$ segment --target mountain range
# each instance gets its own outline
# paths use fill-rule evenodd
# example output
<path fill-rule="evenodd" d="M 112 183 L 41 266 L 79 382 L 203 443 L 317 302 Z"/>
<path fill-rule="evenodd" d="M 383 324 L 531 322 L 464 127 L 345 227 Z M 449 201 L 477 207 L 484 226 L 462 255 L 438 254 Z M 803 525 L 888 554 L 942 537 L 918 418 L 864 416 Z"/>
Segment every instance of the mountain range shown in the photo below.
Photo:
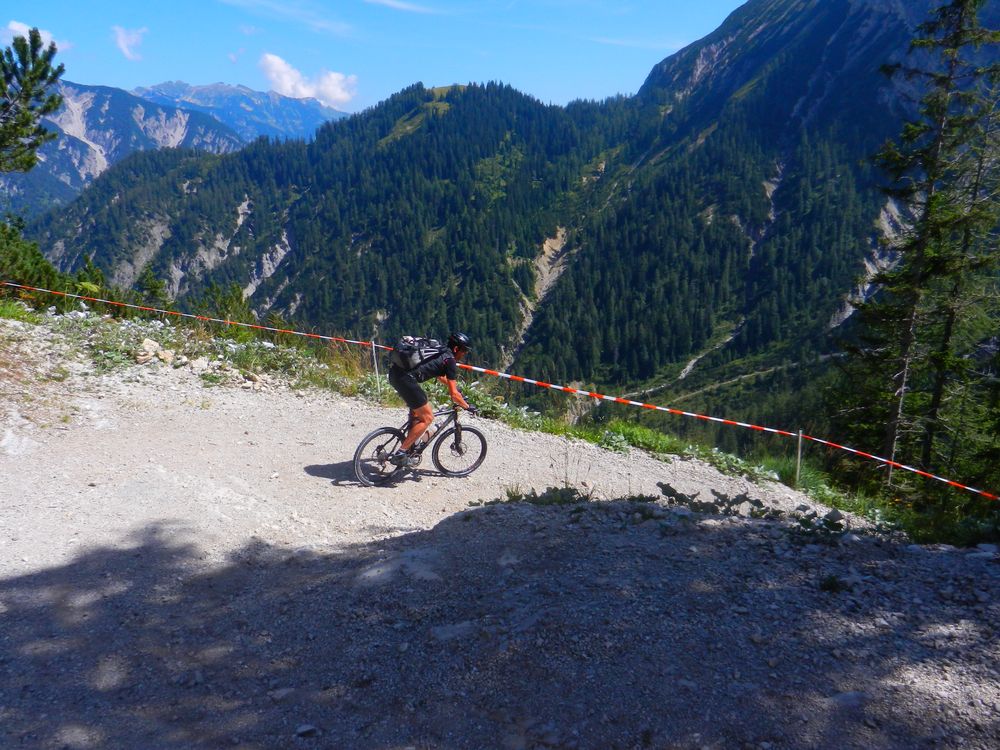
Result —
<path fill-rule="evenodd" d="M 195 87 L 178 81 L 130 91 L 104 86 L 89 86 L 63 81 L 55 88 L 63 98 L 63 106 L 42 123 L 59 137 L 39 150 L 39 165 L 28 174 L 10 173 L 0 176 L 0 208 L 31 217 L 52 207 L 68 203 L 100 173 L 134 152 L 164 148 L 190 148 L 214 154 L 229 153 L 259 137 L 310 139 L 321 124 L 346 115 L 311 99 L 294 99 L 271 92 L 255 92 L 245 87 L 220 84 Z"/>
<path fill-rule="evenodd" d="M 162 83 L 154 86 L 134 89 L 131 93 L 143 99 L 159 104 L 208 114 L 236 132 L 245 144 L 262 136 L 282 139 L 289 138 L 310 139 L 317 129 L 326 122 L 342 118 L 346 114 L 312 99 L 296 99 L 271 92 L 258 92 L 243 86 L 234 86 L 221 83 L 201 86 L 194 86 L 178 81 Z"/>
<path fill-rule="evenodd" d="M 847 299 L 864 287 L 864 273 L 884 262 L 878 242 L 899 221 L 898 208 L 883 197 L 870 156 L 902 126 L 908 93 L 880 72 L 881 65 L 902 60 L 931 0 L 751 0 L 733 13 L 717 31 L 656 65 L 635 96 L 549 107 L 502 84 L 426 88 L 418 83 L 361 114 L 322 126 L 311 142 L 257 142 L 220 157 L 188 151 L 148 152 L 104 173 L 67 209 L 42 218 L 29 229 L 49 258 L 65 271 L 77 268 L 89 257 L 117 284 L 129 286 L 149 267 L 181 302 L 196 300 L 213 285 L 238 285 L 259 316 L 293 319 L 297 325 L 368 339 L 463 328 L 476 338 L 479 360 L 549 380 L 658 393 L 676 403 L 758 419 L 800 409 L 794 366 L 822 362 L 850 311 Z M 983 21 L 995 25 L 999 9 L 993 4 Z"/>

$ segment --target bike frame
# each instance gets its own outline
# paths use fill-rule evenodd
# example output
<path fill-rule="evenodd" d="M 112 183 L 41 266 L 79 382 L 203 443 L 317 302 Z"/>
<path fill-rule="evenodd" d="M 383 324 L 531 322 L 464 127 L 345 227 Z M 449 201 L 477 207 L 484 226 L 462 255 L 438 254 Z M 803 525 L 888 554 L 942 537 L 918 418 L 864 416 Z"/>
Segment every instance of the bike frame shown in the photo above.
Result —
<path fill-rule="evenodd" d="M 453 422 L 459 427 L 459 415 L 460 409 L 457 405 L 453 404 L 450 406 L 440 408 L 433 413 L 433 420 L 426 430 L 434 430 L 429 439 L 423 439 L 423 435 L 418 439 L 418 443 L 413 446 L 415 450 L 420 454 L 427 447 Z M 413 422 L 412 413 L 400 428 L 404 435 L 408 435 Z M 437 418 L 447 415 L 447 419 L 439 423 Z"/>

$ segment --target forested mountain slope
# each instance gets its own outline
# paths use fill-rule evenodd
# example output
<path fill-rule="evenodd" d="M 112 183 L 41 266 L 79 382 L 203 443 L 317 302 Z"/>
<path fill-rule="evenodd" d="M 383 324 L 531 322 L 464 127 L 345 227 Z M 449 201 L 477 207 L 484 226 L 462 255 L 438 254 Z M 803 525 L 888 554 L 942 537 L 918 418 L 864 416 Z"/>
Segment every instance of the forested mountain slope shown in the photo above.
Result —
<path fill-rule="evenodd" d="M 571 240 L 582 248 L 532 330 L 522 361 L 561 380 L 584 372 L 600 382 L 656 381 L 675 378 L 693 357 L 713 349 L 698 365 L 715 380 L 825 349 L 830 328 L 876 245 L 883 201 L 867 159 L 898 126 L 902 111 L 885 105 L 894 97 L 878 67 L 902 56 L 913 30 L 891 4 L 848 1 L 765 0 L 744 5 L 714 34 L 662 62 L 651 73 L 635 99 L 637 125 L 614 172 L 606 173 L 607 190 L 600 210 L 591 212 Z M 696 387 L 696 376 L 672 393 Z"/>
<path fill-rule="evenodd" d="M 215 159 L 181 151 L 140 155 L 98 179 L 70 211 L 50 218 L 39 227 L 43 245 L 62 268 L 76 267 L 88 254 L 116 283 L 131 284 L 146 264 L 181 298 L 212 283 L 239 283 L 262 312 L 277 311 L 329 330 L 350 331 L 364 337 L 460 325 L 485 344 L 484 356 L 496 355 L 505 335 L 520 321 L 523 292 L 533 283 L 530 265 L 540 238 L 554 231 L 561 200 L 578 185 L 583 164 L 602 149 L 599 128 L 580 128 L 574 114 L 578 109 L 604 116 L 597 106 L 547 107 L 503 85 L 430 90 L 418 85 L 396 95 L 367 113 L 324 127 L 313 142 L 255 143 L 231 157 Z"/>
<path fill-rule="evenodd" d="M 182 300 L 202 293 L 209 284 L 238 284 L 261 316 L 277 313 L 302 325 L 367 338 L 462 327 L 477 339 L 479 361 L 497 363 L 515 351 L 514 368 L 551 380 L 663 389 L 672 398 L 709 384 L 827 352 L 831 327 L 843 320 L 844 302 L 877 246 L 885 203 L 868 159 L 886 137 L 898 132 L 903 111 L 879 66 L 901 58 L 930 1 L 903 4 L 892 0 L 752 0 L 735 12 L 717 32 L 658 64 L 634 98 L 549 107 L 500 84 L 430 89 L 416 84 L 366 112 L 323 127 L 313 143 L 256 143 L 236 154 L 215 158 L 183 151 L 138 155 L 102 176 L 70 209 L 36 224 L 32 233 L 62 269 L 78 268 L 88 255 L 118 284 L 131 284 L 147 266 Z M 699 366 L 682 382 L 676 379 L 695 357 Z M 744 398 L 732 404 L 744 413 L 755 408 Z"/>

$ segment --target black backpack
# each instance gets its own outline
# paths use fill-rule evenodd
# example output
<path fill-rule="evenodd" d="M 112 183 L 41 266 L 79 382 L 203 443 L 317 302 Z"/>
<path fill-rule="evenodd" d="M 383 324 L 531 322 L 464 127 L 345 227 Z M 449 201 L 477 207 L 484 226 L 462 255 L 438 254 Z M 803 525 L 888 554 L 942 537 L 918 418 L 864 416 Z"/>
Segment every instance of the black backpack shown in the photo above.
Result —
<path fill-rule="evenodd" d="M 425 337 L 403 336 L 398 342 L 389 356 L 390 362 L 405 371 L 409 371 L 430 360 L 448 351 L 447 347 L 437 340 Z"/>

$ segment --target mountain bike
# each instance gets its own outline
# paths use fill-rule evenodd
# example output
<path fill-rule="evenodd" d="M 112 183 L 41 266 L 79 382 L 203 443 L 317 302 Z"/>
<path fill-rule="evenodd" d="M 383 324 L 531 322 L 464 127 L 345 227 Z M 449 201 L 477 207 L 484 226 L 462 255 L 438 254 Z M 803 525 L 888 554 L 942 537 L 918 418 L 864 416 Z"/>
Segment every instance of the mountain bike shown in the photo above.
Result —
<path fill-rule="evenodd" d="M 418 467 L 427 448 L 432 445 L 431 456 L 434 465 L 441 474 L 450 477 L 466 477 L 481 465 L 487 455 L 487 442 L 482 432 L 473 427 L 462 425 L 459 420 L 460 409 L 457 404 L 434 411 L 434 421 L 411 449 L 411 464 L 407 466 L 397 466 L 389 461 L 389 457 L 400 448 L 410 424 L 409 420 L 399 428 L 383 427 L 371 432 L 362 440 L 354 454 L 354 468 L 357 479 L 364 485 L 375 486 L 387 483 L 399 477 L 405 472 Z"/>

